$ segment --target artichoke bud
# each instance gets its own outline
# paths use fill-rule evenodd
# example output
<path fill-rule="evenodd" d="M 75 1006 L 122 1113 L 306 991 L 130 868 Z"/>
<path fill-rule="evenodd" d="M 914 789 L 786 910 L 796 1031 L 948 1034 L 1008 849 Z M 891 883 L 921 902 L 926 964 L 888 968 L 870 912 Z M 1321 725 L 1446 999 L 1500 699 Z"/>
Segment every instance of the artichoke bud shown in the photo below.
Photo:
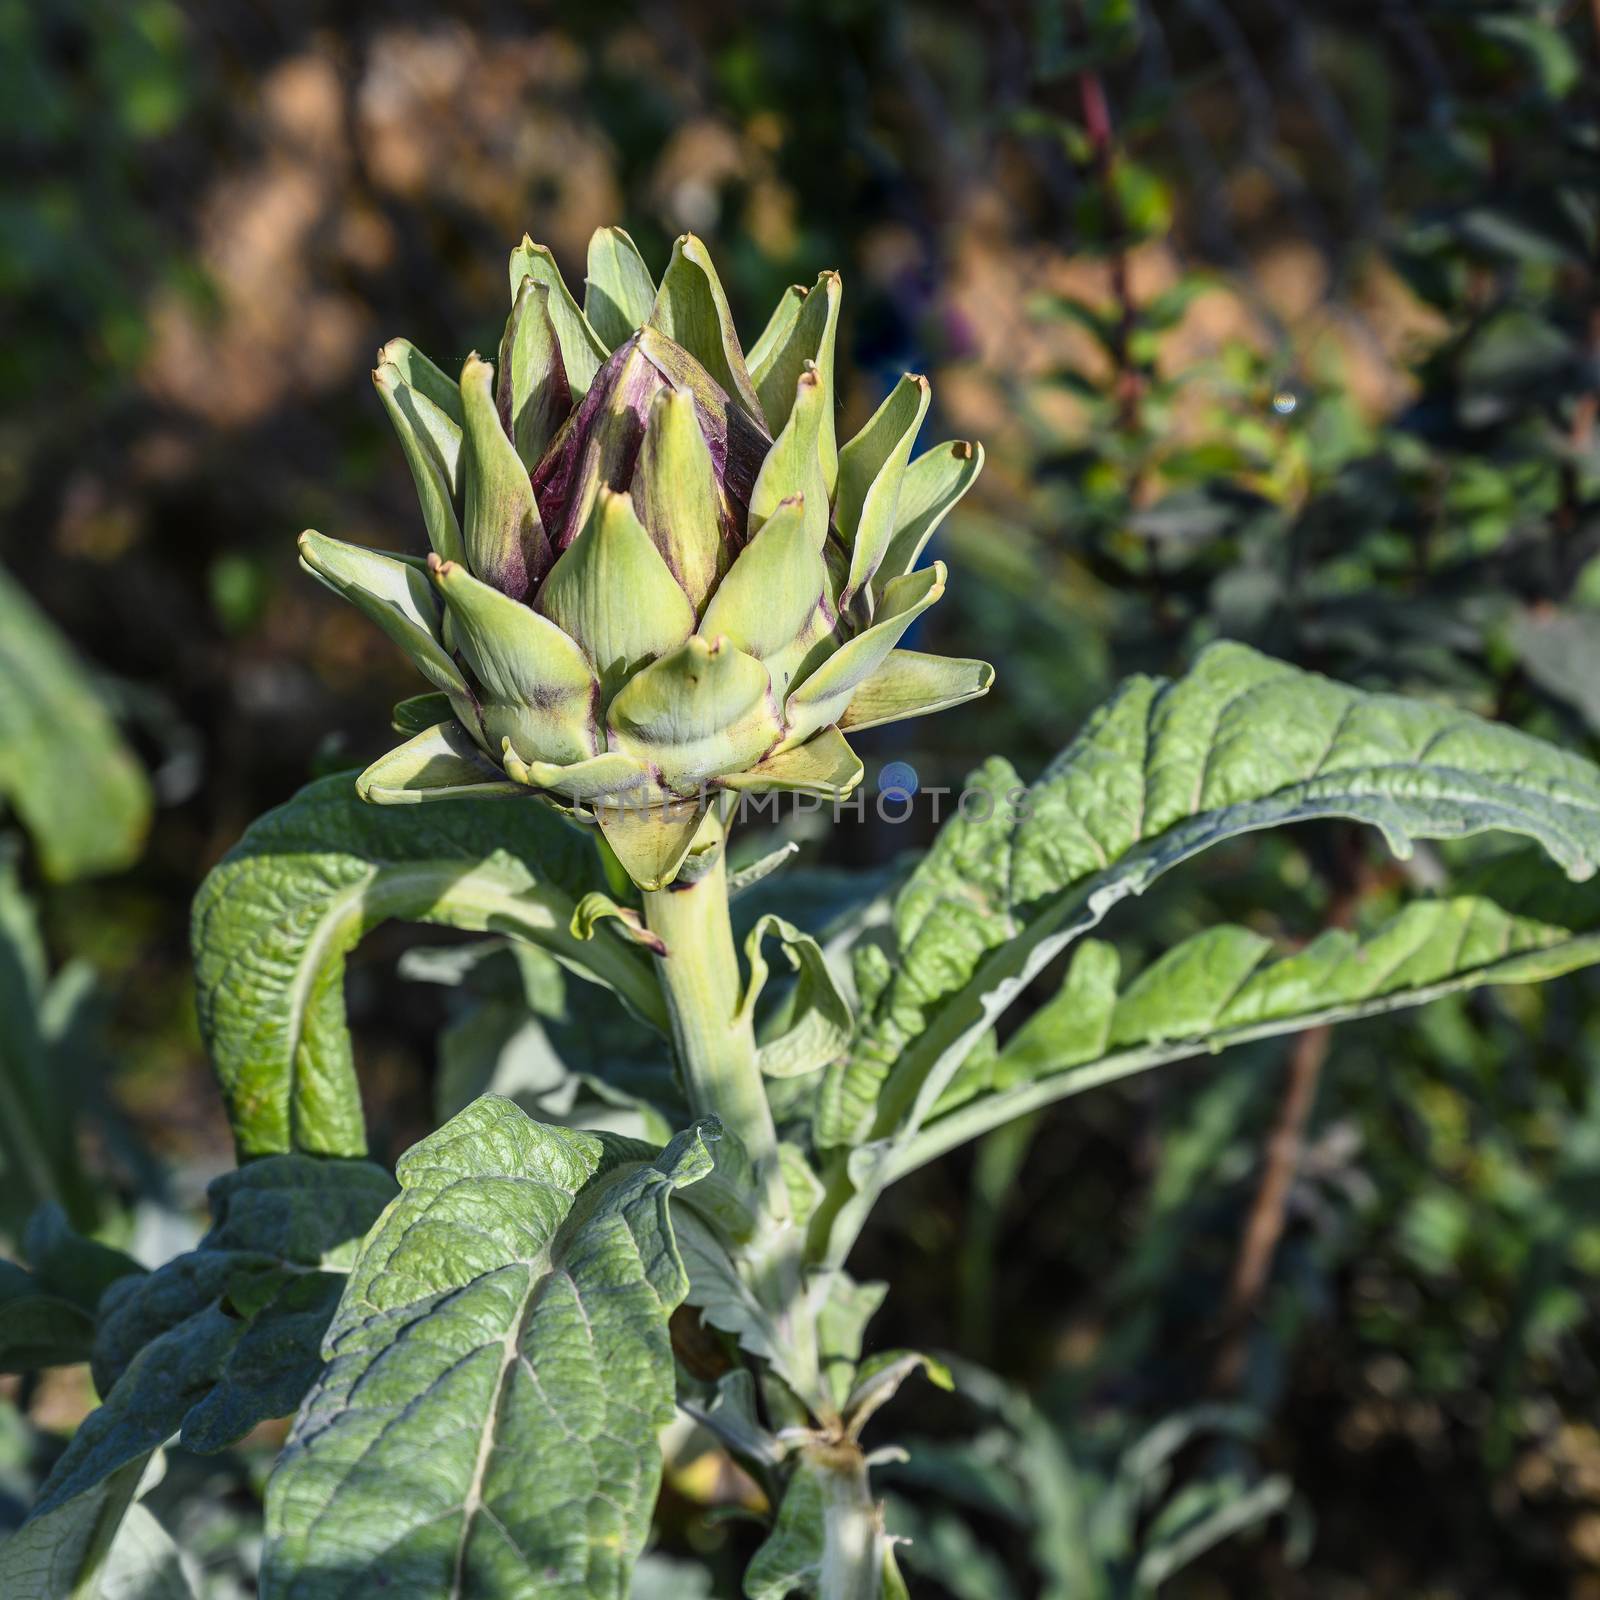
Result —
<path fill-rule="evenodd" d="M 715 791 L 777 789 L 841 796 L 862 778 L 846 731 L 942 709 L 986 692 L 993 670 L 900 647 L 903 635 L 944 591 L 944 566 L 915 567 L 927 542 L 982 468 L 982 450 L 961 442 L 911 456 L 930 398 L 926 379 L 907 375 L 848 444 L 837 444 L 834 368 L 841 285 L 835 272 L 787 293 L 746 358 L 710 255 L 692 235 L 679 240 L 659 288 L 625 231 L 608 227 L 592 238 L 581 308 L 545 248 L 526 239 L 511 255 L 511 310 L 494 364 L 471 355 L 455 382 L 403 339 L 383 347 L 373 378 L 415 483 L 431 553 L 425 564 L 305 535 L 305 565 L 379 624 L 411 657 L 437 693 L 420 701 L 444 719 L 422 728 L 412 710 L 399 720 L 412 737 L 361 775 L 359 792 L 380 803 L 533 793 L 597 823 L 634 881 L 651 888 L 673 881 Z"/>

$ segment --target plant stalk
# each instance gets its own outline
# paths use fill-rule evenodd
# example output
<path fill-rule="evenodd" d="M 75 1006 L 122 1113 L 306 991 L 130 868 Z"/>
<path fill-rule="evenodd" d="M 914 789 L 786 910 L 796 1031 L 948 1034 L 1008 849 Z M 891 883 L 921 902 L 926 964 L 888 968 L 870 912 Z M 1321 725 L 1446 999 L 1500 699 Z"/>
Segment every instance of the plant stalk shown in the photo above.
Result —
<path fill-rule="evenodd" d="M 881 1513 L 870 1492 L 866 1462 L 858 1446 L 848 1442 L 807 1447 L 798 1470 L 812 1475 L 820 1488 L 824 1536 L 822 1564 L 818 1582 L 819 1600 L 882 1600 L 887 1547 Z"/>
<path fill-rule="evenodd" d="M 752 1019 L 741 1012 L 741 978 L 729 912 L 725 850 L 720 839 L 710 853 L 715 859 L 698 879 L 643 893 L 644 920 L 666 947 L 658 967 L 677 1054 L 695 1116 L 716 1116 L 742 1143 L 759 1173 L 777 1169 L 777 1135 L 758 1064 Z"/>
<path fill-rule="evenodd" d="M 800 1399 L 824 1422 L 836 1415 L 821 1380 L 814 1312 L 805 1291 L 802 1231 L 794 1225 L 788 1190 L 779 1158 L 776 1130 L 759 1063 L 752 1014 L 743 1004 L 743 980 L 730 919 L 724 836 L 714 815 L 706 828 L 719 830 L 700 859 L 700 875 L 643 895 L 644 921 L 665 947 L 657 962 L 677 1055 L 695 1116 L 715 1116 L 741 1143 L 753 1167 L 762 1220 L 755 1235 L 740 1247 L 754 1292 L 773 1317 L 785 1348 L 784 1367 Z"/>

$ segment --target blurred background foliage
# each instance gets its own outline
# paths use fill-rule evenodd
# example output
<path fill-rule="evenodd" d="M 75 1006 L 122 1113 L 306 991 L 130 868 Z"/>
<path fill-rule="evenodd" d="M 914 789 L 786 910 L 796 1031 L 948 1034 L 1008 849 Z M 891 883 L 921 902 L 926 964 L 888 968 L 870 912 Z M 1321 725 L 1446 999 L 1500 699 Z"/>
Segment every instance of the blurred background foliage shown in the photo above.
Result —
<path fill-rule="evenodd" d="M 186 907 L 201 875 L 252 819 L 315 773 L 369 760 L 409 679 L 381 638 L 296 573 L 292 537 L 303 525 L 386 547 L 416 545 L 412 488 L 365 378 L 373 349 L 401 331 L 444 359 L 488 344 L 502 308 L 504 251 L 527 228 L 578 278 L 590 229 L 622 220 L 656 264 L 685 228 L 708 237 L 747 332 L 783 286 L 833 264 L 845 272 L 843 406 L 859 421 L 908 366 L 934 378 L 933 436 L 981 436 L 991 467 L 941 537 L 956 578 L 935 647 L 994 659 L 1000 686 L 980 707 L 882 732 L 869 752 L 948 785 L 993 748 L 1035 771 L 1122 673 L 1174 669 L 1219 634 L 1361 683 L 1451 699 L 1600 755 L 1600 16 L 1592 0 L 707 0 L 529 5 L 0 0 L 0 789 L 20 829 L 0 859 L 0 1055 L 9 1083 L 0 1228 L 12 1247 L 36 1198 L 151 1260 L 193 1238 L 196 1198 L 233 1156 L 191 1016 Z M 1600 1597 L 1600 981 L 1580 973 L 1542 991 L 1483 992 L 1407 1017 L 1178 1067 L 993 1136 L 893 1189 L 858 1265 L 895 1283 L 873 1341 L 954 1348 L 969 1362 L 954 1398 L 907 1391 L 878 1426 L 919 1446 L 888 1485 L 919 1595 Z M 349 979 L 376 1150 L 392 1156 L 515 1048 L 525 975 L 486 968 L 477 1010 L 380 934 Z M 1340 832 L 1246 848 L 1153 894 L 1142 926 L 1153 947 L 1252 906 L 1292 936 L 1382 915 L 1399 870 Z M 249 1595 L 267 1438 L 218 1459 L 174 1455 L 150 1504 L 204 1567 L 206 1596 Z M 723 1461 L 680 1438 L 645 1594 L 730 1594 L 746 1534 L 706 1509 L 745 1492 Z M 85 1376 L 2 1381 L 0 1527 L 89 1403 Z M 878 867 L 928 835 L 851 822 L 806 837 L 812 863 Z"/>

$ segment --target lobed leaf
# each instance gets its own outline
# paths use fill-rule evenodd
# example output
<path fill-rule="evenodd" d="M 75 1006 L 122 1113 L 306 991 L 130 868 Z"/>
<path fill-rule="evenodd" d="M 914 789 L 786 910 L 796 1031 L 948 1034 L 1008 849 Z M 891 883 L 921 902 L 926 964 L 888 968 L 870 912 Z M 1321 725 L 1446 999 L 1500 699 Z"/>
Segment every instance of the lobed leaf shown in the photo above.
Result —
<path fill-rule="evenodd" d="M 1346 817 L 1379 827 L 1397 855 L 1408 855 L 1414 842 L 1500 830 L 1534 840 L 1575 881 L 1591 877 L 1600 859 L 1600 773 L 1590 762 L 1452 708 L 1356 690 L 1271 660 L 1244 646 L 1223 643 L 1207 649 L 1183 680 L 1131 679 L 1035 784 L 1024 788 L 1004 761 L 992 761 L 971 781 L 961 816 L 949 823 L 900 896 L 893 925 L 894 957 L 878 975 L 873 1009 L 848 1057 L 828 1069 L 815 1121 L 815 1140 L 827 1148 L 866 1142 L 854 1163 L 853 1193 L 820 1211 L 813 1246 L 837 1262 L 877 1189 L 904 1163 L 905 1149 L 999 1015 L 1060 950 L 1100 922 L 1114 905 L 1213 843 L 1254 830 L 1317 818 Z M 1543 975 L 1536 964 L 1505 969 L 1503 976 Z"/>
<path fill-rule="evenodd" d="M 1299 952 L 1274 957 L 1272 941 L 1248 929 L 1228 924 L 1196 934 L 1151 964 L 1117 993 L 1118 959 L 1112 947 L 1092 938 L 1078 945 L 1060 992 L 975 1072 L 970 1057 L 935 1108 L 934 1115 L 896 1164 L 897 1175 L 1001 1121 L 1098 1084 L 1202 1051 L 1398 1009 L 1489 984 L 1537 982 L 1600 962 L 1600 932 L 1575 932 L 1539 919 L 1519 916 L 1478 895 L 1415 902 L 1364 937 L 1344 930 L 1329 931 Z"/>

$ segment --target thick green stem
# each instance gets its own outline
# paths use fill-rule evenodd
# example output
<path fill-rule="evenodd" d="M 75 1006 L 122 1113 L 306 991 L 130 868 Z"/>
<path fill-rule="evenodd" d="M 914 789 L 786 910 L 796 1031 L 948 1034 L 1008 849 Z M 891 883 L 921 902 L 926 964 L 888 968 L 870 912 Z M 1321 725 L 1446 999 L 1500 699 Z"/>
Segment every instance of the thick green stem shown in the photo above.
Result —
<path fill-rule="evenodd" d="M 694 1114 L 716 1116 L 741 1142 L 754 1167 L 763 1218 L 755 1236 L 744 1243 L 744 1258 L 754 1291 L 773 1318 L 787 1351 L 784 1366 L 803 1401 L 820 1417 L 831 1412 L 819 1375 L 813 1312 L 804 1290 L 803 1235 L 793 1222 L 772 1113 L 759 1064 L 752 1016 L 743 1006 L 743 983 L 730 920 L 724 843 L 719 836 L 700 862 L 711 861 L 696 878 L 643 894 L 645 921 L 665 949 L 657 961 L 676 1051 Z"/>
<path fill-rule="evenodd" d="M 715 1116 L 739 1138 L 760 1172 L 776 1169 L 776 1132 L 759 1066 L 751 1017 L 741 1012 L 741 978 L 729 914 L 725 852 L 717 845 L 714 864 L 694 881 L 643 893 L 646 926 L 662 940 L 666 953 L 658 960 L 661 983 L 667 999 L 673 1037 L 694 1114 Z"/>
<path fill-rule="evenodd" d="M 799 1470 L 812 1474 L 821 1491 L 824 1537 L 822 1565 L 818 1585 L 819 1600 L 882 1600 L 887 1545 L 880 1510 L 871 1496 L 866 1463 L 859 1448 L 851 1442 L 808 1447 Z"/>

